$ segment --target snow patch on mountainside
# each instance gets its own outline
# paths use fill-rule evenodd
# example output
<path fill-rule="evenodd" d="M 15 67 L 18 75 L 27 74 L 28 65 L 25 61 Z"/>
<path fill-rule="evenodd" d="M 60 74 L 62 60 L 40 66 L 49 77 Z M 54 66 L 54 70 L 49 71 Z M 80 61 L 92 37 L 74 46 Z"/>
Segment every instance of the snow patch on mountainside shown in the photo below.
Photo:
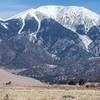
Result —
<path fill-rule="evenodd" d="M 25 25 L 25 22 L 23 18 L 22 21 L 22 26 L 18 33 L 19 35 L 23 29 Z"/>
<path fill-rule="evenodd" d="M 90 57 L 89 60 L 96 60 L 100 59 L 100 57 Z"/>
<path fill-rule="evenodd" d="M 34 35 L 35 33 L 34 37 L 35 35 L 35 39 L 36 37 L 36 33 L 39 31 L 40 27 L 40 21 L 36 15 L 36 10 L 31 8 L 32 9 L 30 9 L 18 14 L 17 15 L 12 17 L 6 20 L 15 19 L 21 19 L 22 21 L 22 26 L 18 33 L 21 34 L 22 31 L 25 25 L 25 20 L 26 18 L 28 19 L 32 19 L 30 18 L 34 17 L 38 23 L 38 27 L 37 31 L 33 33 Z M 28 16 L 29 17 L 27 17 L 27 16 Z M 32 34 L 31 34 L 31 35 L 32 35 Z"/>
<path fill-rule="evenodd" d="M 84 44 L 88 52 L 88 48 L 89 44 L 93 41 L 86 35 L 82 35 L 78 34 L 80 38 Z"/>
<path fill-rule="evenodd" d="M 8 29 L 7 24 L 8 23 L 1 23 L 2 26 L 6 29 Z"/>
<path fill-rule="evenodd" d="M 36 32 L 30 34 L 30 36 L 31 40 L 33 36 L 36 40 L 38 38 L 36 36 L 40 29 L 41 23 L 39 19 L 38 18 L 34 12 L 33 16 L 30 12 L 31 17 L 34 17 L 38 23 L 38 27 Z M 30 9 L 30 11 L 31 11 L 31 10 Z"/>
<path fill-rule="evenodd" d="M 46 66 L 52 69 L 56 68 L 57 66 L 58 65 L 54 65 L 46 64 Z"/>

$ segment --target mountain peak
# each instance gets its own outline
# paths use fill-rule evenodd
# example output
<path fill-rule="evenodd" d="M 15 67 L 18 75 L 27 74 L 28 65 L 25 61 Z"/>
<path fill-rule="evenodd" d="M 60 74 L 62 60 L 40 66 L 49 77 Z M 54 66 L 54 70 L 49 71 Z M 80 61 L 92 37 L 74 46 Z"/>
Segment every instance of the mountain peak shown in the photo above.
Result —
<path fill-rule="evenodd" d="M 67 13 L 67 15 L 72 14 L 73 17 L 73 14 L 76 15 L 74 14 L 78 15 L 83 14 L 81 15 L 86 15 L 87 13 L 88 17 L 96 18 L 96 20 L 99 16 L 100 17 L 99 15 L 95 13 L 90 10 L 87 9 L 87 8 L 75 6 L 62 6 L 52 5 L 48 5 L 46 6 L 42 6 L 38 8 L 35 9 L 31 8 L 14 16 L 8 19 L 16 18 L 20 18 L 18 17 L 25 18 L 27 14 L 32 15 L 37 11 L 38 11 L 44 14 L 45 16 L 52 17 L 55 19 L 56 19 L 57 15 L 59 12 L 62 13 Z M 90 16 L 91 15 L 93 16 Z"/>
<path fill-rule="evenodd" d="M 45 15 L 45 18 L 51 18 L 58 22 L 65 27 L 70 29 L 74 31 L 75 33 L 76 31 L 76 26 L 79 25 L 84 25 L 85 27 L 85 32 L 87 32 L 91 27 L 95 25 L 99 25 L 100 23 L 100 17 L 99 15 L 95 13 L 90 10 L 87 9 L 87 8 L 75 6 L 61 6 L 50 5 L 46 6 L 42 6 L 38 8 L 34 9 L 32 8 L 25 11 L 21 13 L 17 14 L 17 15 L 10 18 L 8 19 L 16 19 L 21 18 L 24 24 L 24 20 L 29 14 L 29 18 L 34 17 L 37 21 L 38 19 L 39 24 L 41 22 L 41 18 L 43 19 L 44 17 Z M 38 17 L 37 13 L 38 11 L 40 15 Z M 44 16 L 42 17 L 40 16 Z"/>

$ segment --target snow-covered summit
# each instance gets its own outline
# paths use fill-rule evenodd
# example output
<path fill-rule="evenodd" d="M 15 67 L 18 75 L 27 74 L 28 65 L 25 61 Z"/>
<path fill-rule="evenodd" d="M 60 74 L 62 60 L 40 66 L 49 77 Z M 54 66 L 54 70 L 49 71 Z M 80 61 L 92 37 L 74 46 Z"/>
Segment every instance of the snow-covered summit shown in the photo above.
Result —
<path fill-rule="evenodd" d="M 79 25 L 84 24 L 86 31 L 85 29 L 86 33 L 92 26 L 100 24 L 100 16 L 97 14 L 83 7 L 71 6 L 43 6 L 39 8 L 38 9 L 36 9 L 45 15 L 51 18 L 56 20 L 58 22 L 64 26 L 73 30 L 74 31 L 76 31 L 76 26 Z"/>
<path fill-rule="evenodd" d="M 40 7 L 36 9 L 34 9 L 32 8 L 21 13 L 17 14 L 17 15 L 10 18 L 8 19 L 12 19 L 21 18 L 24 24 L 24 21 L 28 14 L 30 16 L 28 17 L 33 17 L 40 23 L 41 21 L 44 17 L 41 16 L 45 16 L 47 18 L 51 18 L 55 20 L 59 23 L 65 27 L 70 29 L 74 31 L 76 31 L 76 27 L 79 25 L 84 25 L 85 27 L 85 32 L 87 32 L 92 26 L 96 25 L 100 25 L 100 16 L 97 14 L 83 7 L 71 6 L 44 6 Z M 41 13 L 40 14 L 38 17 L 37 13 Z M 42 17 L 42 19 L 40 18 Z"/>

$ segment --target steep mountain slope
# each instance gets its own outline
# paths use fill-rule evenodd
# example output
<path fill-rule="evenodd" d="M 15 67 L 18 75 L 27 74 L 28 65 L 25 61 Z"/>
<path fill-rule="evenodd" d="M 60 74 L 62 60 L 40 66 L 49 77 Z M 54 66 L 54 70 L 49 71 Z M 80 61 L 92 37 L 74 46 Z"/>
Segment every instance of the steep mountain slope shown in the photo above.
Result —
<path fill-rule="evenodd" d="M 87 9 L 82 7 L 68 6 L 69 7 L 61 6 L 45 6 L 35 9 L 30 9 L 17 15 L 10 18 L 9 19 L 0 21 L 0 65 L 6 66 L 8 68 L 15 69 L 26 68 L 27 70 L 19 74 L 26 75 L 32 77 L 34 77 L 42 81 L 49 82 L 64 81 L 62 80 L 67 81 L 71 79 L 75 79 L 77 80 L 82 77 L 83 77 L 87 80 L 89 76 L 86 72 L 92 73 L 91 68 L 92 67 L 90 61 L 89 63 L 89 58 L 93 57 L 97 57 L 100 56 L 100 45 L 99 47 L 100 41 L 100 16 L 93 12 Z M 94 71 L 100 69 L 95 66 L 93 70 L 94 76 L 98 74 Z M 53 68 L 49 66 L 57 66 Z M 93 81 L 95 79 L 89 78 Z M 49 77 L 49 79 L 46 78 Z M 71 74 L 74 73 L 73 75 Z"/>

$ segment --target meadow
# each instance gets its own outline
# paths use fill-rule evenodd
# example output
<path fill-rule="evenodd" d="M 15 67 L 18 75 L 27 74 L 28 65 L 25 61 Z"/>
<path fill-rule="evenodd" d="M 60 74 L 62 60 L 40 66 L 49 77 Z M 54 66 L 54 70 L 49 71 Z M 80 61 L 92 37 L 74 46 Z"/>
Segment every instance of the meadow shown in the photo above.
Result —
<path fill-rule="evenodd" d="M 83 86 L 68 86 L 64 85 L 66 86 L 62 85 L 52 85 L 36 86 L 26 86 L 10 85 L 8 86 L 4 85 L 0 85 L 0 100 L 100 100 L 100 89 L 98 88 L 87 88 Z"/>

